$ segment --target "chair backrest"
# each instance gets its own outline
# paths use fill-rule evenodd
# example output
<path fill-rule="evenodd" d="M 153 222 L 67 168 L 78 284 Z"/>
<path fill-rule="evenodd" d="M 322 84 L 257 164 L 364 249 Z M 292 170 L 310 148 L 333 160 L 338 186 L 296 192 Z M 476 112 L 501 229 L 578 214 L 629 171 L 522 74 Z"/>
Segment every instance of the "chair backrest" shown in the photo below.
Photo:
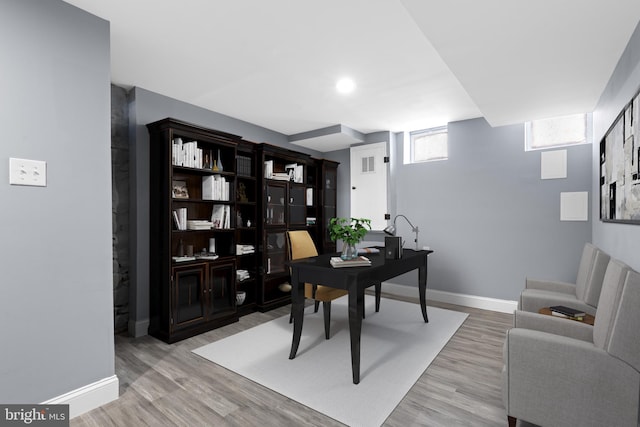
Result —
<path fill-rule="evenodd" d="M 630 269 L 627 265 L 616 259 L 611 259 L 608 265 L 604 276 L 601 295 L 595 317 L 593 333 L 593 343 L 598 347 L 607 350 L 609 344 L 614 322 L 618 313 L 619 304 L 627 274 Z"/>
<path fill-rule="evenodd" d="M 576 297 L 580 300 L 594 307 L 597 307 L 601 292 L 602 285 L 604 277 L 610 258 L 610 256 L 592 244 L 586 242 L 579 266 L 576 282 Z"/>
<path fill-rule="evenodd" d="M 620 296 L 618 309 L 610 335 L 607 351 L 610 354 L 626 362 L 640 372 L 640 273 L 633 270 L 629 270 Z"/>
<path fill-rule="evenodd" d="M 289 245 L 289 258 L 292 260 L 310 257 L 319 255 L 312 239 L 307 230 L 298 230 L 296 231 L 288 231 L 287 236 Z"/>

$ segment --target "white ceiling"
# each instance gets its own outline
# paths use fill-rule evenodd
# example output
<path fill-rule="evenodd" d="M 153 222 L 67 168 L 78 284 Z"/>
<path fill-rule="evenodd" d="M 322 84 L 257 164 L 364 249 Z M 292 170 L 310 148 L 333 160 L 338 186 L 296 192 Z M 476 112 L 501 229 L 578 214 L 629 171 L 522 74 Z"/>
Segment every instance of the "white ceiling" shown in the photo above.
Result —
<path fill-rule="evenodd" d="M 365 134 L 377 131 L 408 131 L 443 125 L 448 122 L 484 116 L 493 127 L 544 117 L 592 111 L 640 18 L 639 0 L 350 0 L 299 1 L 281 0 L 65 0 L 70 3 L 111 22 L 111 82 L 127 88 L 136 86 L 268 128 L 289 136 L 339 124 Z M 323 152 L 349 145 L 349 138 L 328 135 L 326 147 L 322 138 L 296 142 Z M 356 92 L 345 96 L 334 91 L 337 79 L 348 75 L 357 82 Z"/>

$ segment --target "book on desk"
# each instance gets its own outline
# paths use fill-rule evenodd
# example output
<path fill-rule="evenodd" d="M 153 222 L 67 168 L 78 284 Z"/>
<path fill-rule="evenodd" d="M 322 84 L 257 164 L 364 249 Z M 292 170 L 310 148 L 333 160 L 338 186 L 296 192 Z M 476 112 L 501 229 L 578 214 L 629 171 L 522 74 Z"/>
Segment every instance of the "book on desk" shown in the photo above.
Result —
<path fill-rule="evenodd" d="M 355 267 L 370 266 L 372 262 L 366 257 L 362 256 L 358 256 L 357 258 L 349 260 L 344 260 L 339 257 L 331 257 L 330 262 L 331 266 L 335 268 L 351 267 Z"/>

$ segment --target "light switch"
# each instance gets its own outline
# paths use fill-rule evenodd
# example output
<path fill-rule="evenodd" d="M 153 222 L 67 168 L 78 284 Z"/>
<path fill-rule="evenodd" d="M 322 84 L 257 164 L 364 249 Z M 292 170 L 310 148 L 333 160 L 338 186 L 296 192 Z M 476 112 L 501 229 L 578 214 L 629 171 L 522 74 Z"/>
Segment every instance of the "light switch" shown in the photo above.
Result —
<path fill-rule="evenodd" d="M 9 173 L 9 183 L 13 185 L 40 186 L 46 186 L 46 161 L 30 160 L 26 159 L 10 158 Z"/>

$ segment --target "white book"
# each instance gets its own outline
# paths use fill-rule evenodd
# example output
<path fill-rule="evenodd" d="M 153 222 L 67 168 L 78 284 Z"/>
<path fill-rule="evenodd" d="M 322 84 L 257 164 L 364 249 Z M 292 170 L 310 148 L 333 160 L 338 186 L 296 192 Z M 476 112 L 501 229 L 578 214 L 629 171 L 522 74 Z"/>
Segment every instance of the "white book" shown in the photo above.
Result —
<path fill-rule="evenodd" d="M 213 177 L 211 176 L 203 176 L 202 179 L 202 199 L 205 200 L 214 200 L 213 195 Z"/>
<path fill-rule="evenodd" d="M 187 228 L 187 208 L 180 208 L 179 211 L 179 216 L 180 220 L 181 230 L 186 230 Z"/>
<path fill-rule="evenodd" d="M 302 183 L 303 181 L 303 165 L 296 165 L 294 176 L 294 182 L 298 183 Z"/>
<path fill-rule="evenodd" d="M 181 226 L 177 211 L 173 210 L 175 211 L 172 212 L 174 221 L 176 226 L 176 229 L 181 230 Z"/>
<path fill-rule="evenodd" d="M 230 228 L 230 207 L 229 205 L 225 205 L 225 217 L 224 228 Z"/>
<path fill-rule="evenodd" d="M 306 189 L 306 206 L 313 206 L 313 188 L 311 187 Z"/>
<path fill-rule="evenodd" d="M 273 160 L 268 160 L 264 162 L 264 177 L 269 179 L 272 178 L 273 172 Z"/>
<path fill-rule="evenodd" d="M 219 229 L 223 228 L 224 206 L 225 205 L 214 205 L 213 207 L 211 221 L 213 224 L 213 228 Z"/>
<path fill-rule="evenodd" d="M 188 166 L 192 168 L 196 167 L 195 162 L 195 146 L 196 142 L 192 141 L 190 142 L 189 143 L 189 157 L 188 162 L 189 162 Z"/>

